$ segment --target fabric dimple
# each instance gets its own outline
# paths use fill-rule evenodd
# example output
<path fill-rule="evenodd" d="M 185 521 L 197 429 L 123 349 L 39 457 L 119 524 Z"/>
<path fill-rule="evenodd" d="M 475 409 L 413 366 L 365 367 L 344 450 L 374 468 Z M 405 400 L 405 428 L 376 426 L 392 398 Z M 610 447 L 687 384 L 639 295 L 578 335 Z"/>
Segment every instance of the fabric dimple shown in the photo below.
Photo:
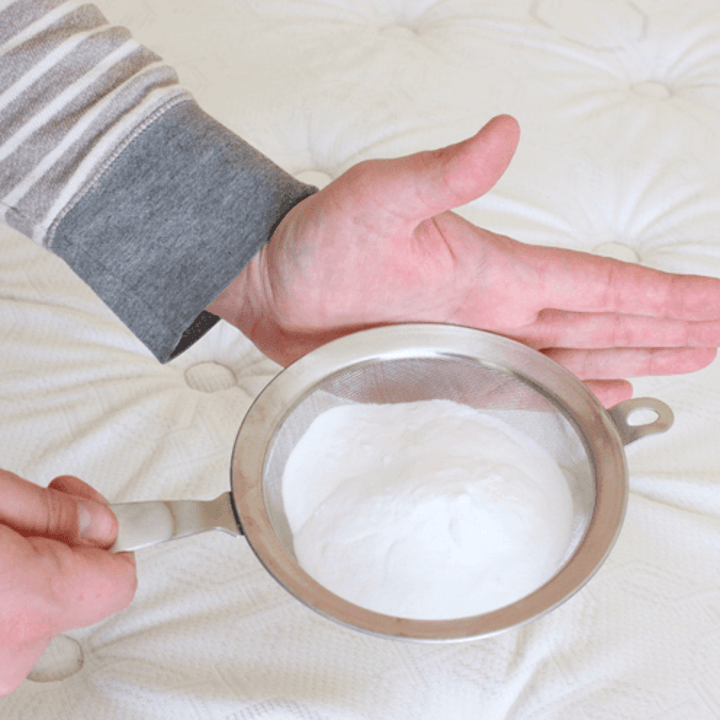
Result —
<path fill-rule="evenodd" d="M 184 374 L 189 387 L 202 392 L 211 393 L 227 389 L 237 385 L 237 380 L 233 372 L 230 368 L 216 362 L 211 361 L 198 363 L 186 369 Z"/>
<path fill-rule="evenodd" d="M 332 181 L 332 177 L 327 171 L 311 169 L 296 174 L 296 177 L 300 182 L 320 188 L 324 187 Z"/>
<path fill-rule="evenodd" d="M 37 662 L 28 676 L 28 680 L 39 683 L 57 682 L 68 678 L 77 673 L 82 669 L 84 662 L 84 653 L 82 647 L 78 641 L 66 635 L 59 635 L 53 639 L 45 652 Z"/>
<path fill-rule="evenodd" d="M 416 37 L 417 33 L 414 29 L 406 25 L 396 24 L 392 24 L 384 27 L 380 29 L 380 33 L 383 37 L 398 39 L 407 39 Z"/>
<path fill-rule="evenodd" d="M 629 245 L 617 242 L 607 242 L 596 246 L 593 250 L 596 254 L 628 262 L 636 263 L 640 261 L 640 257 L 637 251 Z"/>
<path fill-rule="evenodd" d="M 664 100 L 668 98 L 672 95 L 672 91 L 666 84 L 655 81 L 644 81 L 633 85 L 632 90 L 637 94 L 652 100 Z"/>

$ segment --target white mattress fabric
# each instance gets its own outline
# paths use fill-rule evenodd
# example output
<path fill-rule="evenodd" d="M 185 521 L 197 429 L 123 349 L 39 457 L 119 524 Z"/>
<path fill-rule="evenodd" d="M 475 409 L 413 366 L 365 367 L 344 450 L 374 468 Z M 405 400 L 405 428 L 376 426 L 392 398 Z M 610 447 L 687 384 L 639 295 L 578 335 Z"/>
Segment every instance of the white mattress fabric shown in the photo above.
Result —
<path fill-rule="evenodd" d="M 524 134 L 509 171 L 490 194 L 460 211 L 473 222 L 521 240 L 606 253 L 661 269 L 720 275 L 720 4 L 711 0 L 98 0 L 106 15 L 171 62 L 205 109 L 298 177 L 321 186 L 362 158 L 395 156 L 460 140 L 502 111 L 517 116 Z M 621 538 L 604 566 L 584 589 L 553 613 L 529 625 L 485 640 L 459 644 L 412 644 L 371 637 L 336 625 L 305 608 L 271 580 L 242 539 L 212 532 L 137 552 L 140 588 L 132 607 L 116 617 L 56 639 L 24 685 L 0 702 L 2 720 L 154 719 L 223 720 L 597 720 L 711 720 L 720 714 L 720 366 L 716 363 L 698 374 L 636 381 L 636 394 L 659 396 L 676 411 L 673 429 L 628 447 L 631 495 Z M 0 465 L 43 485 L 62 472 L 79 475 L 114 501 L 214 497 L 227 489 L 230 452 L 237 428 L 252 399 L 278 370 L 231 327 L 221 323 L 185 355 L 162 367 L 62 262 L 4 227 L 0 233 Z"/>

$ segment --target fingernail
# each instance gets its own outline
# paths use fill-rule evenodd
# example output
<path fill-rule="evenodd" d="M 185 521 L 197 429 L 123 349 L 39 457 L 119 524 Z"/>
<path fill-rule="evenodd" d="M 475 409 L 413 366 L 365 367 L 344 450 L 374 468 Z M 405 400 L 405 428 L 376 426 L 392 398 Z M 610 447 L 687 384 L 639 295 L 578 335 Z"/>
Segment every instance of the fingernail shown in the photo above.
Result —
<path fill-rule="evenodd" d="M 100 504 L 78 498 L 77 503 L 79 537 L 89 543 L 101 546 L 108 546 L 114 541 L 115 520 L 111 510 Z"/>

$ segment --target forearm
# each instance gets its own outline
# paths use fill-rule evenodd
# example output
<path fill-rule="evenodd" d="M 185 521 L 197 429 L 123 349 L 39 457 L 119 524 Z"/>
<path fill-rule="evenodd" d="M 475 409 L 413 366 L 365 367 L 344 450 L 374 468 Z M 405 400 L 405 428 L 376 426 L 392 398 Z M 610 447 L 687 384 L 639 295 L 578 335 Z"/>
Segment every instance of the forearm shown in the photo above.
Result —
<path fill-rule="evenodd" d="M 200 110 L 187 91 L 178 85 L 175 72 L 150 51 L 133 41 L 126 29 L 110 26 L 94 7 L 56 1 L 22 0 L 0 3 L 0 52 L 4 53 L 0 75 L 0 213 L 9 224 L 64 258 L 161 361 L 168 359 L 184 331 L 245 266 L 289 208 L 312 192 Z"/>

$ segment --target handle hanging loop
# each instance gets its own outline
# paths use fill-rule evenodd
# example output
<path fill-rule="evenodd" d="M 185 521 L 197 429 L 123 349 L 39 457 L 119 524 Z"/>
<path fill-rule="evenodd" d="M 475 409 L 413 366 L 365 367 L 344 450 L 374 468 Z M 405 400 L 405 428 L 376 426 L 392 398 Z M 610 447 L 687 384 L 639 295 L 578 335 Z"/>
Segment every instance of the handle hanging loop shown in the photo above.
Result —
<path fill-rule="evenodd" d="M 635 398 L 620 403 L 612 408 L 608 412 L 616 427 L 621 437 L 623 444 L 627 445 L 645 436 L 664 432 L 670 428 L 675 420 L 672 410 L 663 402 L 654 398 Z M 648 422 L 632 423 L 633 416 L 638 417 L 642 411 L 650 411 L 654 418 Z"/>

